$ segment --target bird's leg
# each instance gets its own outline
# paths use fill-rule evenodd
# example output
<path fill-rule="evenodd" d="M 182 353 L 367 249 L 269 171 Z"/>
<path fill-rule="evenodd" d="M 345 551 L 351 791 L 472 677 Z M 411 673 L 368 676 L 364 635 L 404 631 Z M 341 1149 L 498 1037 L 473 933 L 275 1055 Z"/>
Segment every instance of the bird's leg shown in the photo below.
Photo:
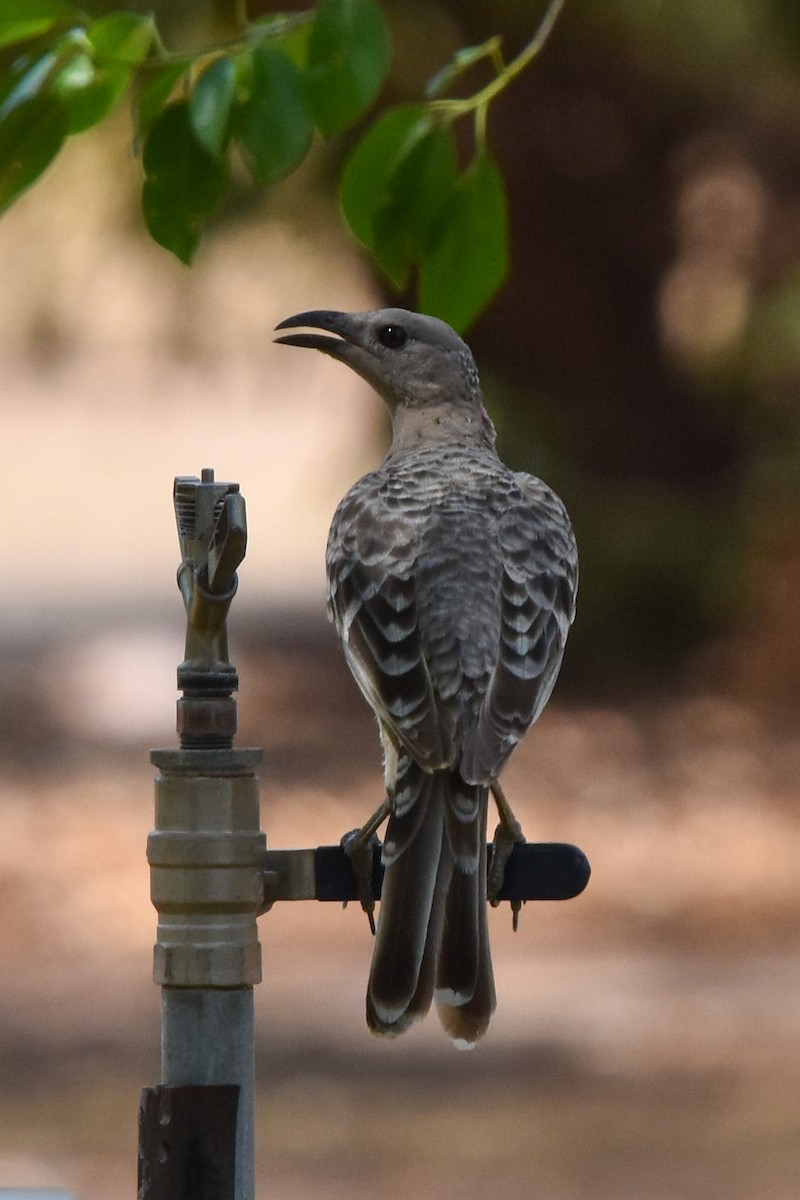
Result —
<path fill-rule="evenodd" d="M 367 916 L 372 934 L 375 935 L 375 922 L 374 918 L 375 898 L 372 884 L 373 848 L 377 841 L 377 830 L 390 813 L 390 802 L 387 797 L 363 826 L 344 835 L 340 841 L 343 850 L 350 862 L 356 878 L 360 904 Z"/>
<path fill-rule="evenodd" d="M 520 823 L 516 817 L 499 782 L 495 779 L 490 789 L 494 798 L 500 819 L 494 834 L 492 858 L 488 874 L 487 891 L 489 902 L 495 907 L 501 902 L 498 898 L 503 884 L 506 865 L 515 845 L 519 843 L 525 843 L 526 839 Z M 511 901 L 513 930 L 518 928 L 519 913 L 522 901 Z"/>

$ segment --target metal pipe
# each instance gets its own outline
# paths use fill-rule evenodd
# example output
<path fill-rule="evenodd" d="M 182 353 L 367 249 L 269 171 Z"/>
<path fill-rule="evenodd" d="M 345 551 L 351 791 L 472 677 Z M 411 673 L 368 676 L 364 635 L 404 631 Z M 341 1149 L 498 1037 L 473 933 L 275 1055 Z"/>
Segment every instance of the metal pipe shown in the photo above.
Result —
<path fill-rule="evenodd" d="M 235 1200 L 255 1200 L 254 1164 L 255 1152 L 254 1121 L 254 1070 L 253 987 L 221 989 L 199 988 L 177 988 L 164 986 L 162 990 L 162 1085 L 169 1086 L 233 1084 L 239 1086 L 235 1147 Z"/>
<path fill-rule="evenodd" d="M 233 1085 L 239 1088 L 236 1131 L 235 1200 L 254 1200 L 254 1140 L 253 985 L 261 980 L 261 957 L 256 918 L 263 892 L 263 860 L 267 841 L 259 826 L 258 784 L 253 769 L 261 754 L 256 750 L 154 750 L 151 757 L 160 770 L 156 783 L 156 827 L 148 839 L 152 899 L 160 917 L 154 956 L 154 981 L 162 986 L 162 1087 Z"/>
<path fill-rule="evenodd" d="M 150 759 L 157 766 L 155 828 L 148 838 L 152 901 L 159 915 L 153 980 L 162 987 L 162 1084 L 143 1095 L 140 1132 L 140 1200 L 195 1200 L 198 1190 L 224 1178 L 225 1200 L 254 1200 L 254 1078 L 253 985 L 261 981 L 261 956 L 256 919 L 264 898 L 263 860 L 267 842 L 260 828 L 258 783 L 255 773 L 261 750 L 235 748 L 237 675 L 229 660 L 226 621 L 246 545 L 246 511 L 237 484 L 218 483 L 209 468 L 199 477 L 181 477 L 175 480 L 174 500 L 182 558 L 177 580 L 188 616 L 184 660 L 178 668 L 178 748 L 154 750 Z M 215 1108 L 226 1088 L 226 1102 Z"/>

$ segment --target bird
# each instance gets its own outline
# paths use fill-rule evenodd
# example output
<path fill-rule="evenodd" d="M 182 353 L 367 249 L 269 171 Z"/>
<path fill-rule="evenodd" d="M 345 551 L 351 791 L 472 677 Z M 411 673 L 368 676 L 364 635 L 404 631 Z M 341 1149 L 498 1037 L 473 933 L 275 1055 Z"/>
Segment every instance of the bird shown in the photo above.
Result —
<path fill-rule="evenodd" d="M 499 864 L 522 835 L 497 778 L 512 752 L 547 703 L 558 674 L 576 603 L 578 563 L 574 532 L 562 500 L 536 476 L 510 470 L 498 457 L 494 426 L 485 408 L 475 359 L 463 339 L 442 319 L 396 307 L 365 312 L 305 311 L 280 322 L 275 331 L 306 328 L 315 332 L 282 333 L 276 342 L 322 352 L 345 364 L 370 384 L 387 405 L 392 421 L 392 445 L 380 466 L 356 482 L 336 508 L 326 546 L 327 605 L 353 676 L 377 718 L 384 754 L 385 801 L 361 832 L 361 844 L 388 818 L 382 853 L 385 871 L 366 1002 L 367 1024 L 376 1035 L 396 1037 L 435 1006 L 443 1028 L 458 1048 L 470 1049 L 487 1030 L 496 1004 L 486 901 L 495 897 L 498 883 L 487 883 L 487 828 L 490 791 L 494 794 L 501 820 L 495 838 Z"/>

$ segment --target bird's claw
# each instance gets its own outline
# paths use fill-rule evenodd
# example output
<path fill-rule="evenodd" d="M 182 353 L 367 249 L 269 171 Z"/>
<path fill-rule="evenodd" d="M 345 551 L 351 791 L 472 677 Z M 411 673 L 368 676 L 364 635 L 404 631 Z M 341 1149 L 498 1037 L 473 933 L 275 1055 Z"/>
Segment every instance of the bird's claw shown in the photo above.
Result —
<path fill-rule="evenodd" d="M 516 844 L 525 844 L 526 839 L 520 823 L 514 814 L 499 782 L 495 780 L 491 787 L 500 819 L 495 831 L 492 846 L 492 855 L 487 878 L 487 895 L 490 904 L 495 907 L 500 903 L 499 897 L 504 881 L 506 866 Z M 511 900 L 513 932 L 518 930 L 519 915 L 523 901 Z"/>
<path fill-rule="evenodd" d="M 506 865 L 516 844 L 520 840 L 508 826 L 501 822 L 496 828 L 492 844 L 492 851 L 487 880 L 487 891 L 489 903 L 494 907 L 498 906 L 501 902 L 499 897 L 504 880 Z"/>
<path fill-rule="evenodd" d="M 352 867 L 356 880 L 359 902 L 367 917 L 372 935 L 376 932 L 374 913 L 376 903 L 372 879 L 373 871 L 373 857 L 374 845 L 381 845 L 375 833 L 365 838 L 363 828 L 351 831 L 342 836 L 340 844 Z M 347 901 L 343 904 L 346 908 Z"/>
<path fill-rule="evenodd" d="M 489 903 L 496 908 L 501 902 L 499 897 L 504 881 L 506 865 L 515 845 L 519 843 L 519 839 L 510 837 L 507 827 L 499 825 L 495 834 L 491 864 L 489 869 L 487 883 L 487 892 Z M 514 933 L 518 931 L 520 911 L 525 900 L 513 899 L 509 901 L 512 912 L 512 926 Z"/>

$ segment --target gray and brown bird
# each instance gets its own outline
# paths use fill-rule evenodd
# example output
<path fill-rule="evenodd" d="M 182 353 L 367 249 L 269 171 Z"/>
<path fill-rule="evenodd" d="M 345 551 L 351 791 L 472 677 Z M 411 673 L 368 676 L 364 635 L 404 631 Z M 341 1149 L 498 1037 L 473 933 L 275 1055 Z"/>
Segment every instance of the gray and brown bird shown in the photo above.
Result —
<path fill-rule="evenodd" d="M 486 1031 L 496 1004 L 487 920 L 487 818 L 489 791 L 494 791 L 507 837 L 521 837 L 497 783 L 501 768 L 551 696 L 574 613 L 578 571 L 575 540 L 564 505 L 539 478 L 509 470 L 497 456 L 493 425 L 484 407 L 476 365 L 467 344 L 442 320 L 397 308 L 361 313 L 310 310 L 281 322 L 279 330 L 303 327 L 322 332 L 285 334 L 277 341 L 321 351 L 347 364 L 377 390 L 390 409 L 393 433 L 390 451 L 379 468 L 360 479 L 338 505 L 327 546 L 328 602 L 350 669 L 377 717 L 384 749 L 386 801 L 365 833 L 389 816 L 382 857 L 386 868 L 367 996 L 367 1020 L 374 1033 L 400 1034 L 435 1002 L 444 1028 L 458 1046 L 469 1047 Z"/>

